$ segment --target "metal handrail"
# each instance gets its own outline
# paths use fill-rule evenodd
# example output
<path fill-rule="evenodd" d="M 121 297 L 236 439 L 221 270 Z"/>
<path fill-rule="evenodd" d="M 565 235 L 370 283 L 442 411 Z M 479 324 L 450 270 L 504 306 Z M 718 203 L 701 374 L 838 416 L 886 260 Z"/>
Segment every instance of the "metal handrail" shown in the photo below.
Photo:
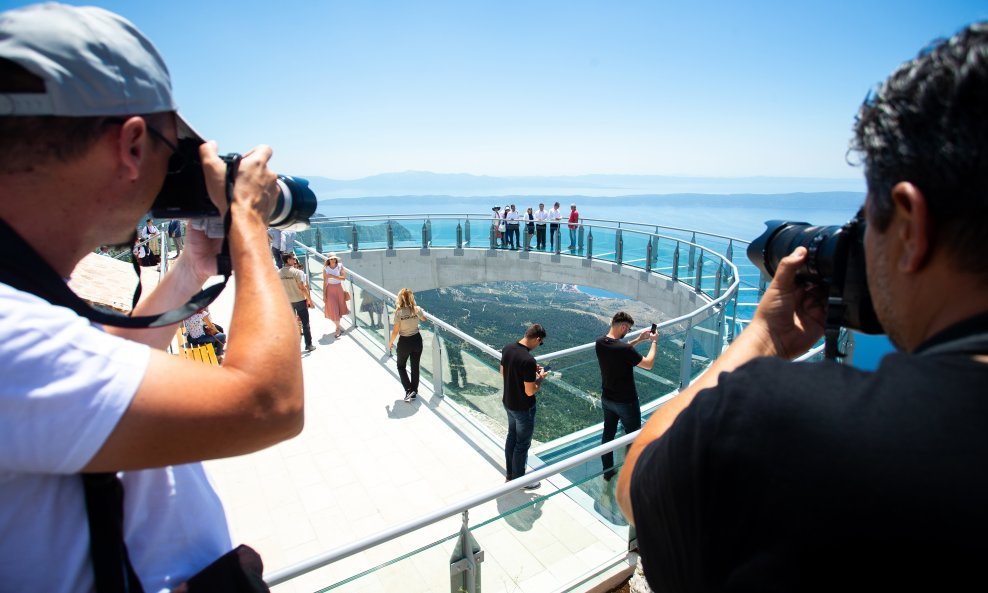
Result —
<path fill-rule="evenodd" d="M 688 247 L 694 247 L 715 256 L 730 268 L 734 281 L 726 288 L 721 296 L 701 307 L 685 315 L 657 324 L 661 328 L 681 323 L 711 308 L 726 304 L 736 294 L 740 284 L 740 275 L 736 265 L 723 255 L 702 245 L 682 239 L 636 229 L 621 229 L 629 232 L 674 241 Z M 427 318 L 441 328 L 454 334 L 499 360 L 500 352 L 425 311 Z M 594 347 L 594 341 L 574 347 L 536 356 L 536 360 L 545 360 L 588 350 Z M 383 217 L 379 215 L 361 215 L 353 218 L 360 218 L 366 220 L 380 220 L 384 222 L 393 219 L 409 218 L 417 220 L 426 219 L 434 215 L 401 215 Z M 396 300 L 397 296 L 383 288 L 378 286 L 351 270 L 350 273 L 370 285 L 383 296 Z M 308 246 L 296 241 L 305 251 L 325 261 L 325 256 Z M 457 218 L 457 215 L 435 215 L 435 216 Z M 643 329 L 634 333 L 634 337 L 647 330 Z M 680 284 L 688 286 L 681 278 Z"/>
<path fill-rule="evenodd" d="M 607 453 L 629 445 L 638 435 L 640 430 L 608 442 L 567 459 L 530 472 L 524 476 L 489 489 L 460 501 L 350 543 L 338 547 L 270 574 L 265 579 L 269 586 L 275 586 L 301 575 L 435 523 L 496 499 L 505 494 L 519 490 L 523 485 L 545 479 Z"/>
<path fill-rule="evenodd" d="M 426 311 L 424 311 L 427 320 L 431 321 L 436 325 L 460 338 L 486 353 L 496 358 L 500 359 L 500 353 L 496 350 L 466 333 L 434 316 Z M 397 302 L 397 295 L 378 285 L 352 270 L 348 270 L 348 276 L 357 278 L 369 287 L 381 297 L 387 297 Z M 296 244 L 300 246 L 308 253 L 315 256 L 319 259 L 325 261 L 325 256 L 312 248 L 296 241 Z"/>

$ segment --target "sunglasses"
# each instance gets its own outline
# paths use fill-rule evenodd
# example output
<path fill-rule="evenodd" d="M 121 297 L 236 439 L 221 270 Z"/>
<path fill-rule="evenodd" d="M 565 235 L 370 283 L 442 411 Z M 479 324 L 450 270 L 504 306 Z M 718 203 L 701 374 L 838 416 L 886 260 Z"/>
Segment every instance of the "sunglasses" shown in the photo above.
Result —
<path fill-rule="evenodd" d="M 169 175 L 180 173 L 188 164 L 188 156 L 179 150 L 178 146 L 145 120 L 145 124 L 148 131 L 153 137 L 165 144 L 172 152 L 169 158 L 167 169 Z M 106 119 L 104 123 L 117 124 L 122 125 L 126 120 L 122 118 L 111 117 Z"/>

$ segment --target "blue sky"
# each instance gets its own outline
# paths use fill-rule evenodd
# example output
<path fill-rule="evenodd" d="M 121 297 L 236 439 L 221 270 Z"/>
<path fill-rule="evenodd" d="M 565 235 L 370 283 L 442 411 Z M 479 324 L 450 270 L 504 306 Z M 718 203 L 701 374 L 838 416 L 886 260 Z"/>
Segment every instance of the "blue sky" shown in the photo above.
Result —
<path fill-rule="evenodd" d="M 260 141 L 275 147 L 274 168 L 286 173 L 351 179 L 380 173 L 413 170 L 484 175 L 574 175 L 598 173 L 737 177 L 758 176 L 860 178 L 860 169 L 846 164 L 846 148 L 855 111 L 868 90 L 934 38 L 950 34 L 971 21 L 988 19 L 988 2 L 939 0 L 687 2 L 601 1 L 332 1 L 300 0 L 220 2 L 183 0 L 162 2 L 90 1 L 128 17 L 154 41 L 170 66 L 180 111 L 206 136 L 218 140 L 221 151 L 244 151 Z M 27 4 L 0 0 L 3 8 Z"/>

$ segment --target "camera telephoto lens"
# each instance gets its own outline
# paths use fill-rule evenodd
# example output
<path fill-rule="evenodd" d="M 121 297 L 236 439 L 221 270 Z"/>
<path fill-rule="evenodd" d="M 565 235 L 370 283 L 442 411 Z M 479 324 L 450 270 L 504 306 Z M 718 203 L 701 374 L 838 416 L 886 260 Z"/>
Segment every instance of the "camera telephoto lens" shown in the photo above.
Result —
<path fill-rule="evenodd" d="M 302 230 L 309 227 L 309 222 L 317 207 L 317 200 L 314 192 L 310 189 L 308 179 L 279 175 L 277 181 L 280 190 L 276 204 L 269 218 L 269 226 L 285 230 Z"/>
<path fill-rule="evenodd" d="M 840 326 L 872 334 L 881 334 L 883 330 L 874 311 L 867 283 L 863 242 L 865 222 L 860 215 L 842 226 L 815 226 L 808 223 L 773 220 L 766 222 L 766 231 L 748 245 L 747 254 L 750 261 L 769 277 L 773 278 L 781 259 L 792 253 L 797 247 L 804 246 L 808 252 L 803 264 L 797 272 L 796 281 L 804 286 L 811 285 L 824 286 L 829 292 L 828 307 L 836 307 Z"/>

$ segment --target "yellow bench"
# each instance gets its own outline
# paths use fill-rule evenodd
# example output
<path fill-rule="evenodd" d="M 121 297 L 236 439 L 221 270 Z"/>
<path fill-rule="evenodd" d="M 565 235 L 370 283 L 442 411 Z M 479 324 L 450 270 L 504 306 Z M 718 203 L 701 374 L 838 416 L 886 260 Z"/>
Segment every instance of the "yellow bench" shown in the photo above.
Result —
<path fill-rule="evenodd" d="M 186 346 L 179 349 L 179 356 L 192 360 L 217 366 L 219 365 L 213 345 L 210 343 L 198 346 Z"/>

